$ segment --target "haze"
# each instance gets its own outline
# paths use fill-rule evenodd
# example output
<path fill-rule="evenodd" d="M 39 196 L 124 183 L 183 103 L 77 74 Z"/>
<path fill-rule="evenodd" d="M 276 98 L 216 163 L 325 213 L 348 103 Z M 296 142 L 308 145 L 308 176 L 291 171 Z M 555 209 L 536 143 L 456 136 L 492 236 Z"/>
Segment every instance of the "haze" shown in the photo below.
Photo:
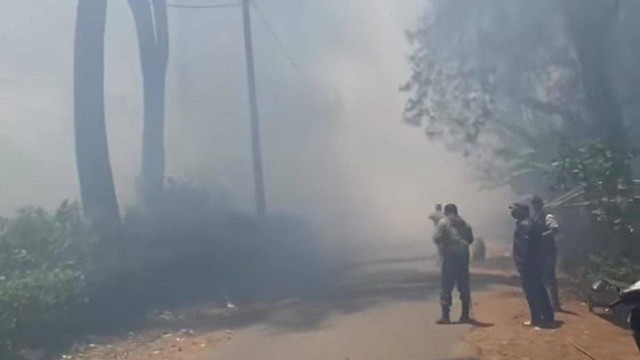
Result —
<path fill-rule="evenodd" d="M 254 13 L 253 23 L 257 79 L 269 212 L 298 215 L 325 230 L 332 241 L 341 242 L 347 238 L 369 246 L 379 241 L 388 244 L 429 243 L 430 225 L 426 217 L 436 202 L 456 202 L 464 215 L 484 238 L 504 237 L 509 191 L 480 192 L 462 157 L 445 152 L 442 146 L 428 142 L 422 132 L 402 123 L 402 113 L 407 95 L 397 89 L 410 75 L 405 56 L 411 51 L 403 32 L 413 27 L 422 8 L 420 0 L 265 0 L 258 3 L 296 67 L 291 63 L 261 17 Z M 65 199 L 79 200 L 73 136 L 73 47 L 76 0 L 4 0 L 0 6 L 0 78 L 1 165 L 4 170 L 0 183 L 0 213 L 10 216 L 17 207 L 34 205 L 52 208 Z M 254 210 L 244 53 L 240 11 L 236 9 L 169 9 L 170 51 L 168 82 L 166 144 L 168 177 L 209 187 L 230 206 L 246 213 Z M 119 201 L 123 209 L 135 202 L 135 185 L 140 166 L 142 116 L 141 79 L 135 31 L 126 1 L 110 0 L 107 26 L 106 73 L 107 122 L 111 159 Z"/>

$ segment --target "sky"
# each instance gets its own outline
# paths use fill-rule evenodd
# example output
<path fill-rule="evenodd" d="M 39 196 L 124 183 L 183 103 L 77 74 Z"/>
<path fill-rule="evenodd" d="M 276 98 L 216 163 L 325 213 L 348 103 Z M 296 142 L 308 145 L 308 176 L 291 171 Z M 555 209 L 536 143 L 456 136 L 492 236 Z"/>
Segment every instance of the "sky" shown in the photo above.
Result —
<path fill-rule="evenodd" d="M 257 82 L 268 202 L 271 213 L 297 214 L 339 236 L 395 242 L 425 240 L 431 227 L 426 218 L 435 203 L 455 202 L 480 235 L 490 239 L 506 236 L 507 206 L 512 196 L 506 189 L 483 193 L 473 182 L 468 163 L 456 155 L 445 152 L 440 145 L 428 142 L 421 130 L 402 123 L 402 111 L 407 96 L 397 90 L 410 76 L 406 58 L 411 50 L 403 34 L 414 25 L 423 9 L 423 0 L 254 0 L 260 10 L 252 9 Z M 0 5 L 0 158 L 3 174 L 0 180 L 0 214 L 9 215 L 17 208 L 30 205 L 52 208 L 65 199 L 80 199 L 74 155 L 72 90 L 73 43 L 76 1 L 67 0 L 3 0 Z M 252 211 L 253 201 L 249 123 L 241 13 L 239 8 L 209 10 L 169 9 L 170 45 L 166 130 L 167 175 L 181 181 L 204 185 L 221 194 L 238 211 Z M 106 54 L 106 89 L 107 125 L 112 165 L 121 209 L 126 209 L 135 203 L 135 183 L 139 172 L 142 128 L 141 79 L 135 32 L 126 0 L 109 0 Z"/>

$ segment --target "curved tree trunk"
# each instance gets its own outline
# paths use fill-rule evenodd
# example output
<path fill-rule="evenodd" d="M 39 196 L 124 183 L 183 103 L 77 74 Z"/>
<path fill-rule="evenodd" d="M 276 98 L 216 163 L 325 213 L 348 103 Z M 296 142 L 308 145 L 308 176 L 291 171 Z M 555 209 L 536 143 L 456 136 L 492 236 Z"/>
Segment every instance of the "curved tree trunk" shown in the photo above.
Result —
<path fill-rule="evenodd" d="M 104 42 L 107 6 L 107 0 L 78 0 L 74 58 L 74 101 L 76 157 L 83 208 L 86 215 L 102 240 L 116 240 L 121 226 L 118 206 L 110 162 L 105 121 L 104 90 Z"/>
<path fill-rule="evenodd" d="M 151 209 L 155 202 L 162 197 L 165 172 L 165 157 L 164 140 L 165 94 L 166 76 L 169 48 L 168 24 L 166 0 L 128 0 L 133 15 L 138 37 L 140 59 L 143 78 L 144 119 L 143 132 L 142 168 L 140 189 L 144 206 Z"/>

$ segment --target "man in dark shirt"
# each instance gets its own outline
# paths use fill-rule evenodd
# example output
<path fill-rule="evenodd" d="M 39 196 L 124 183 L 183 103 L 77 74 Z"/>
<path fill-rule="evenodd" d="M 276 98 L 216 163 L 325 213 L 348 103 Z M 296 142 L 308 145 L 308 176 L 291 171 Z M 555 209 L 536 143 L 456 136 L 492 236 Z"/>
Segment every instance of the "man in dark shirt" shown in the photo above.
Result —
<path fill-rule="evenodd" d="M 535 195 L 531 201 L 533 213 L 532 220 L 540 233 L 541 232 L 544 282 L 548 290 L 554 310 L 561 311 L 560 299 L 558 289 L 556 272 L 557 256 L 557 249 L 555 241 L 555 237 L 559 230 L 559 226 L 554 216 L 544 210 L 544 203 L 541 197 Z"/>
<path fill-rule="evenodd" d="M 513 250 L 513 254 L 516 267 L 520 275 L 522 286 L 530 310 L 531 320 L 524 323 L 525 326 L 543 326 L 550 325 L 554 320 L 554 312 L 545 287 L 543 277 L 543 272 L 544 268 L 541 238 L 541 234 L 536 227 L 530 217 L 530 210 L 527 202 L 518 202 L 510 207 L 512 216 L 517 220 L 514 236 Z"/>

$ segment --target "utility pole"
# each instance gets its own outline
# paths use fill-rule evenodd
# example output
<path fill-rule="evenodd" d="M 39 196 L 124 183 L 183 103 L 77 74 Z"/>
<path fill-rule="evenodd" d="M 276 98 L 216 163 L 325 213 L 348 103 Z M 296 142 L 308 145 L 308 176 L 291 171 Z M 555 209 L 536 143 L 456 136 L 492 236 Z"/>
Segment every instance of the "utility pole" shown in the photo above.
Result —
<path fill-rule="evenodd" d="M 256 87 L 252 40 L 250 8 L 249 0 L 242 0 L 242 5 L 244 29 L 244 35 L 246 59 L 248 89 L 249 93 L 250 117 L 252 147 L 256 210 L 257 215 L 261 220 L 266 216 L 267 210 L 267 205 L 265 191 L 261 147 Z"/>
<path fill-rule="evenodd" d="M 265 190 L 259 122 L 259 120 L 253 51 L 250 6 L 250 0 L 241 0 L 225 3 L 196 5 L 186 4 L 178 4 L 168 3 L 167 7 L 183 9 L 211 9 L 234 8 L 239 5 L 242 7 L 243 19 L 246 62 L 247 77 L 250 111 L 250 122 L 253 165 L 254 185 L 256 208 L 256 214 L 260 219 L 264 219 L 267 214 L 267 204 Z"/>

